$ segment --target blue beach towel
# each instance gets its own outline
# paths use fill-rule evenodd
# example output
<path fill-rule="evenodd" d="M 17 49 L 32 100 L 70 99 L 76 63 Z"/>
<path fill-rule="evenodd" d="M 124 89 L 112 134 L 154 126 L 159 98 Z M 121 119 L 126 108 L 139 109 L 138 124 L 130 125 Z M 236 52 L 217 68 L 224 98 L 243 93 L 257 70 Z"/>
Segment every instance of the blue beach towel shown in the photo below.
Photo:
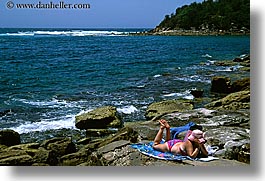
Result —
<path fill-rule="evenodd" d="M 190 122 L 186 124 L 186 125 L 178 127 L 174 127 L 170 128 L 171 138 L 172 139 L 177 139 L 178 134 L 184 131 L 188 131 L 190 128 L 190 127 L 195 125 L 195 124 L 194 122 Z"/>

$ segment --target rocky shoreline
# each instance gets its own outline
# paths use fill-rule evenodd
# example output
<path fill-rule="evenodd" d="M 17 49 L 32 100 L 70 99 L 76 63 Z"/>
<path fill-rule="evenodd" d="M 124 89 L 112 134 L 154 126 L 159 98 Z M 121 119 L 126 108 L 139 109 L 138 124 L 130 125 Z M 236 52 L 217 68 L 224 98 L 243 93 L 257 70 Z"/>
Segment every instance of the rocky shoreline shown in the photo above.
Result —
<path fill-rule="evenodd" d="M 130 33 L 130 35 L 145 36 L 149 35 L 168 36 L 223 36 L 227 35 L 240 36 L 248 36 L 250 35 L 250 31 L 248 30 L 228 31 L 218 30 L 214 31 L 210 30 L 185 30 L 179 29 L 181 30 L 160 29 L 152 29 L 154 30 L 146 31 L 142 32 Z"/>
<path fill-rule="evenodd" d="M 191 101 L 183 100 L 170 100 L 152 103 L 146 110 L 145 116 L 146 120 L 134 122 L 124 122 L 114 106 L 107 106 L 98 108 L 90 112 L 80 115 L 76 115 L 76 120 L 75 125 L 80 131 L 85 130 L 87 136 L 75 138 L 71 135 L 62 137 L 57 137 L 45 140 L 40 143 L 21 143 L 20 135 L 15 131 L 6 129 L 0 131 L 0 165 L 11 166 L 185 166 L 189 165 L 196 166 L 248 166 L 250 163 L 250 78 L 246 77 L 233 81 L 228 77 L 218 76 L 212 78 L 211 92 L 220 95 L 202 108 L 194 108 L 194 102 L 203 98 L 203 90 L 192 90 L 195 100 Z M 181 161 L 177 162 L 160 160 L 146 156 L 131 147 L 131 143 L 145 143 L 153 140 L 159 128 L 158 119 L 166 118 L 172 127 L 183 126 L 191 121 L 202 126 L 207 136 L 207 144 L 211 146 L 216 146 L 219 148 L 215 154 L 219 159 L 211 162 L 186 161 Z M 233 60 L 216 63 L 216 66 L 229 66 L 232 64 L 239 64 L 244 67 L 239 71 L 250 71 L 250 56 L 238 57 Z M 184 136 L 186 132 L 180 133 L 180 138 Z"/>

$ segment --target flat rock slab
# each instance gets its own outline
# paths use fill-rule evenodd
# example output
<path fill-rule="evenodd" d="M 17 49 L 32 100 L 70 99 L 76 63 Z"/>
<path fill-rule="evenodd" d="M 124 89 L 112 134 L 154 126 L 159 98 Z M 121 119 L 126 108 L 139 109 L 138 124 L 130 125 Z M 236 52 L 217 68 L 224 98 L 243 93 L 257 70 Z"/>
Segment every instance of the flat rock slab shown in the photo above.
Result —
<path fill-rule="evenodd" d="M 99 153 L 103 154 L 108 152 L 113 151 L 118 148 L 120 148 L 129 144 L 130 144 L 130 141 L 124 140 L 119 140 L 121 141 L 116 141 L 111 143 L 99 148 L 98 150 L 98 154 Z"/>
<path fill-rule="evenodd" d="M 224 167 L 228 166 L 232 167 L 230 166 L 249 166 L 249 164 L 248 164 L 234 160 L 222 159 L 218 159 L 220 160 L 215 160 L 207 162 L 196 161 L 186 160 L 185 160 L 182 162 L 190 165 L 193 166 L 205 166 L 209 167 L 216 166 L 224 166 Z"/>

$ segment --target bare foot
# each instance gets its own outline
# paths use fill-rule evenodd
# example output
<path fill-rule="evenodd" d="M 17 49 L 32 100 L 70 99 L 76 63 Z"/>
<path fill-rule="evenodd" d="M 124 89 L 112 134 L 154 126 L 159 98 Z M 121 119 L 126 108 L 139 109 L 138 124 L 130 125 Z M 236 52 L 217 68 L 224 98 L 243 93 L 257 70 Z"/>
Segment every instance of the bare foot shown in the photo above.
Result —
<path fill-rule="evenodd" d="M 160 119 L 162 120 L 159 120 L 161 127 L 161 128 L 165 128 L 169 129 L 170 127 L 166 120 Z"/>

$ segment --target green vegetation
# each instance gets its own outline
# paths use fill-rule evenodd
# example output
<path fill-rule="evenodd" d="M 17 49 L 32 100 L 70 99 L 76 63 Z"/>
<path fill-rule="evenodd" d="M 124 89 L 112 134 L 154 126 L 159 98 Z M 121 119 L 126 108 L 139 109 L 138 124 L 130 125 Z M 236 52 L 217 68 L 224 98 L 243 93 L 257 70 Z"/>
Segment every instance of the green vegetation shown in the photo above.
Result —
<path fill-rule="evenodd" d="M 218 31 L 249 31 L 250 27 L 250 0 L 206 0 L 200 3 L 194 3 L 177 8 L 175 14 L 173 13 L 170 15 L 166 15 L 163 21 L 156 27 L 155 31 L 166 30 L 183 30 Z"/>

